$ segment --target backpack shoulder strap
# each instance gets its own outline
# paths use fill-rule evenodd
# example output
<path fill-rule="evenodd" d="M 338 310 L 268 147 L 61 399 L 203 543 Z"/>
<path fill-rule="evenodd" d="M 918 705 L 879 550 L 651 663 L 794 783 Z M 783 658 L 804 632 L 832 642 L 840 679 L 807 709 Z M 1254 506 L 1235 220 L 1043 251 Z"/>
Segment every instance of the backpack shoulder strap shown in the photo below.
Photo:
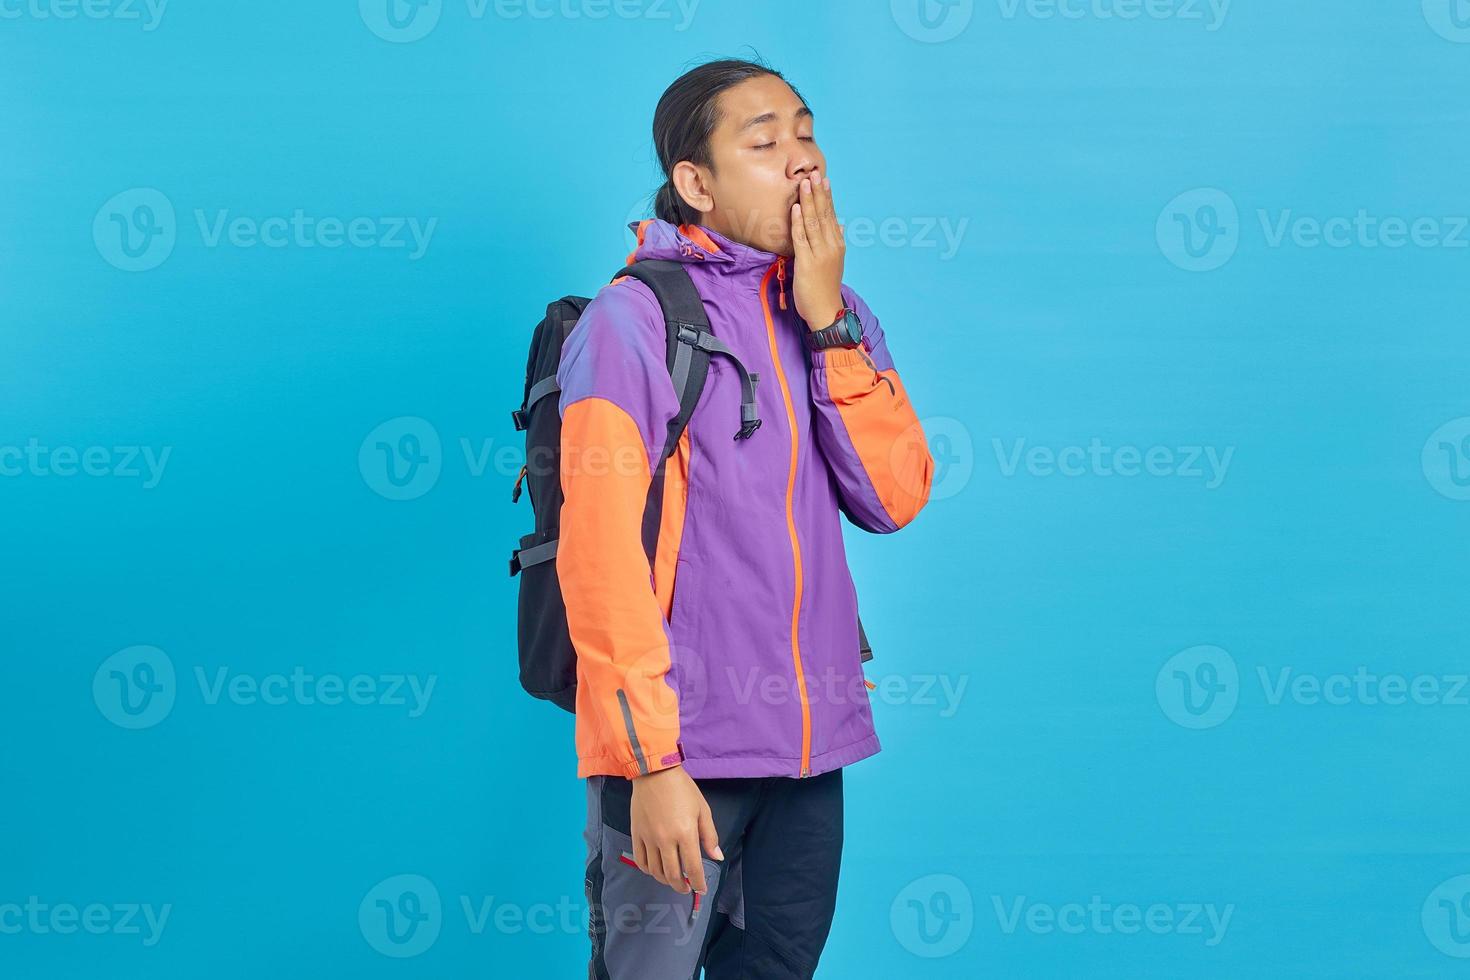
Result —
<path fill-rule="evenodd" d="M 720 354 L 730 359 L 739 373 L 742 389 L 741 415 L 742 425 L 735 438 L 748 438 L 760 424 L 755 405 L 755 386 L 759 376 L 748 373 L 733 351 L 713 333 L 703 302 L 685 266 L 674 260 L 639 260 L 623 268 L 616 277 L 630 276 L 643 282 L 655 295 L 665 319 L 667 342 L 667 364 L 680 405 L 678 415 L 669 422 L 667 436 L 658 462 L 651 476 L 650 489 L 644 511 L 641 536 L 650 564 L 655 562 L 661 516 L 666 465 L 687 426 L 704 390 L 711 355 Z"/>
<path fill-rule="evenodd" d="M 643 282 L 653 293 L 660 305 L 666 324 L 666 361 L 680 405 L 680 412 L 669 424 L 669 429 L 660 460 L 672 454 L 702 394 L 707 376 L 710 354 L 688 343 L 680 343 L 680 331 L 686 328 L 703 333 L 711 331 L 702 300 L 682 263 L 669 260 L 648 259 L 636 262 L 622 269 L 618 276 L 630 276 Z"/>
<path fill-rule="evenodd" d="M 735 438 L 747 438 L 761 425 L 755 406 L 754 391 L 759 375 L 749 374 L 732 350 L 713 333 L 703 303 L 684 264 L 673 260 L 649 259 L 638 261 L 623 268 L 615 277 L 630 276 L 643 282 L 655 295 L 665 319 L 667 343 L 667 364 L 680 404 L 679 414 L 670 423 L 660 462 L 672 454 L 703 392 L 711 355 L 716 354 L 727 356 L 738 370 L 742 383 L 741 427 Z"/>

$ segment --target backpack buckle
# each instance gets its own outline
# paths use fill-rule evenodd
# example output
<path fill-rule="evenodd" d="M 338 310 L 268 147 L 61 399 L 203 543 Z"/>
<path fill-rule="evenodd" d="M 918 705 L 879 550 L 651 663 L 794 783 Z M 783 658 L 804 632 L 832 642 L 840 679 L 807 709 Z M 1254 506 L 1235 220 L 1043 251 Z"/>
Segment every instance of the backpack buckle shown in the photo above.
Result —
<path fill-rule="evenodd" d="M 511 412 L 514 427 L 516 431 L 524 431 L 528 423 L 527 416 L 524 410 L 518 408 Z"/>

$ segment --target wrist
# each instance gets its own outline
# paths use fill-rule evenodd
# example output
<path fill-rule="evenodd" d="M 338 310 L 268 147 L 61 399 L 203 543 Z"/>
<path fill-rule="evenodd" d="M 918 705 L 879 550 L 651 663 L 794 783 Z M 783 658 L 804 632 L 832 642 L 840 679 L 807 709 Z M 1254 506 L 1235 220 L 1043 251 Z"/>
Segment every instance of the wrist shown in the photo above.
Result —
<path fill-rule="evenodd" d="M 852 349 L 859 347 L 863 339 L 861 322 L 855 311 L 843 308 L 833 322 L 822 328 L 810 330 L 802 336 L 806 346 L 811 351 L 826 351 L 839 348 Z"/>
<path fill-rule="evenodd" d="M 817 331 L 829 326 L 841 317 L 846 308 L 845 304 L 840 296 L 833 301 L 823 300 L 814 307 L 818 312 L 814 318 L 806 318 L 806 323 L 810 331 Z M 824 315 L 822 311 L 831 311 Z"/>

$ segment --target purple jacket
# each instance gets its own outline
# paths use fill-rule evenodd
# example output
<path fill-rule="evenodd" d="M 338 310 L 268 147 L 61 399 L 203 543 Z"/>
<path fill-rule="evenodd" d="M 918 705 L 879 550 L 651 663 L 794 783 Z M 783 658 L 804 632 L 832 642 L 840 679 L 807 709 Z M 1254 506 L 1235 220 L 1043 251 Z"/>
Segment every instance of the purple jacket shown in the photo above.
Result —
<path fill-rule="evenodd" d="M 866 531 L 888 534 L 908 524 L 928 500 L 933 464 L 922 429 L 894 366 L 878 319 L 850 286 L 842 285 L 842 297 L 863 323 L 862 347 L 809 352 L 790 292 L 791 260 L 728 239 L 701 226 L 642 221 L 635 256 L 685 262 L 716 334 L 758 379 L 755 399 L 762 424 L 749 438 L 739 440 L 741 386 L 736 368 L 726 357 L 711 358 L 705 391 L 666 468 L 656 557 L 651 566 L 642 541 L 643 515 L 651 478 L 679 403 L 667 366 L 664 318 L 651 291 L 636 279 L 622 278 L 600 290 L 569 334 L 559 367 L 563 501 L 556 569 L 578 662 L 576 738 L 579 777 L 604 774 L 632 777 L 680 763 L 694 777 L 808 776 L 852 763 L 879 751 L 860 657 L 856 599 L 841 532 L 841 514 Z"/>

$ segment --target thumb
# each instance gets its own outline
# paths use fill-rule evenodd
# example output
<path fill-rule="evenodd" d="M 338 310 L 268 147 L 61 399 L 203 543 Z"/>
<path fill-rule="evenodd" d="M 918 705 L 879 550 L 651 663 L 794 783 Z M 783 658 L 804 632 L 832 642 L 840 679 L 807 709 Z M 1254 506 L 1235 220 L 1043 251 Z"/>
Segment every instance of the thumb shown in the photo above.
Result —
<path fill-rule="evenodd" d="M 718 861 L 724 860 L 724 856 L 719 846 L 717 831 L 710 810 L 707 805 L 701 812 L 698 822 L 698 832 L 702 847 L 711 858 Z"/>

